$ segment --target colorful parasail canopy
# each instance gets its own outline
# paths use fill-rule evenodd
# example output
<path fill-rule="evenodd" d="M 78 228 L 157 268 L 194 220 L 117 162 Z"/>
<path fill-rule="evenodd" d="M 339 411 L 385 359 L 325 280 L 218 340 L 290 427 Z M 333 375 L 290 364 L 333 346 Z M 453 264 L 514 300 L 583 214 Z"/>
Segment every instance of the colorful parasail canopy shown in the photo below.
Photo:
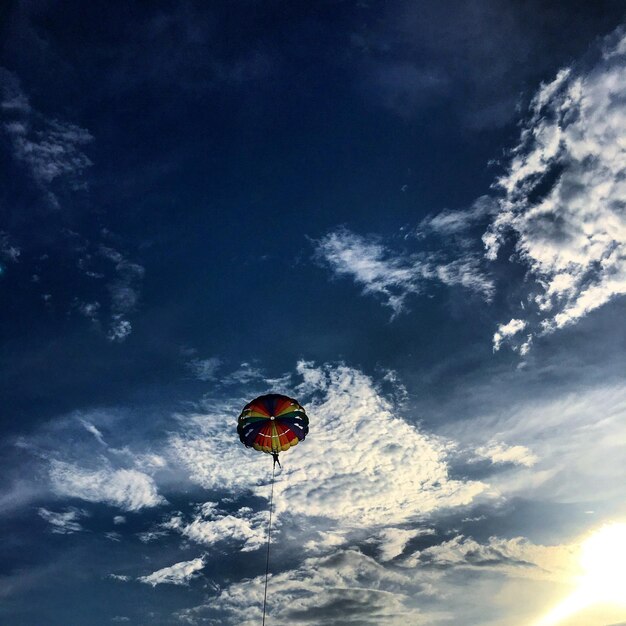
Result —
<path fill-rule="evenodd" d="M 279 394 L 267 394 L 259 397 L 247 404 L 239 417 L 237 430 L 241 441 L 246 447 L 252 447 L 256 450 L 274 454 L 288 449 L 306 438 L 309 428 L 309 421 L 304 409 L 296 400 Z"/>

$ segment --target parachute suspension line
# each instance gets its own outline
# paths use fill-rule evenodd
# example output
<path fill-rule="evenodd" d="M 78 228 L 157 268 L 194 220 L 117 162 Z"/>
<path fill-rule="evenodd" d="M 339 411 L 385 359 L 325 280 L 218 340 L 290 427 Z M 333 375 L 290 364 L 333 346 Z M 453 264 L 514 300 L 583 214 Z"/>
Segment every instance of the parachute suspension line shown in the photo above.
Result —
<path fill-rule="evenodd" d="M 273 459 L 270 502 L 269 507 L 269 517 L 267 539 L 267 552 L 266 561 L 265 584 L 263 607 L 263 611 L 262 626 L 265 626 L 266 606 L 267 592 L 269 571 L 270 555 L 271 531 L 272 515 L 273 495 L 275 471 L 275 466 L 278 461 L 276 453 Z"/>

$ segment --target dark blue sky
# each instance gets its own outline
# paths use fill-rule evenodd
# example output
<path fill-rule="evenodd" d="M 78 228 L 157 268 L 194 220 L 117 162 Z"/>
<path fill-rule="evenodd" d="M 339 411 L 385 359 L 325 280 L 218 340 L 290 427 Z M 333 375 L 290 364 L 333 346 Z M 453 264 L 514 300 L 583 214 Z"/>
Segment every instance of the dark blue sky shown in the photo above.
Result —
<path fill-rule="evenodd" d="M 5 2 L 0 9 L 0 260 L 1 474 L 0 622 L 14 624 L 257 624 L 269 460 L 239 446 L 234 427 L 242 405 L 257 394 L 276 389 L 299 397 L 311 416 L 310 438 L 286 456 L 280 480 L 271 624 L 527 624 L 557 603 L 575 570 L 561 558 L 597 529 L 624 519 L 624 304 L 626 265 L 623 113 L 626 96 L 622 2 L 242 2 Z M 604 614 L 592 607 L 566 624 L 607 624 L 626 619 L 611 597 Z M 531 598 L 522 608 L 515 584 Z M 471 608 L 462 595 L 475 583 Z"/>

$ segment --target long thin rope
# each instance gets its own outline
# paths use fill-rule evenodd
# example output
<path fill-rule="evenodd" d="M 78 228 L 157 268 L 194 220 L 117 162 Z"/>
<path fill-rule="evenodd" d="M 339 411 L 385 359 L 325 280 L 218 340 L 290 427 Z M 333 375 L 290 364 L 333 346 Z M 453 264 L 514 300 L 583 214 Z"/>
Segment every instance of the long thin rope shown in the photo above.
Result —
<path fill-rule="evenodd" d="M 266 562 L 265 585 L 263 605 L 263 613 L 262 626 L 265 626 L 266 606 L 267 592 L 269 571 L 270 553 L 271 533 L 272 511 L 274 480 L 276 462 L 274 461 L 272 470 L 271 491 L 269 510 L 269 518 L 267 538 L 267 553 Z"/>

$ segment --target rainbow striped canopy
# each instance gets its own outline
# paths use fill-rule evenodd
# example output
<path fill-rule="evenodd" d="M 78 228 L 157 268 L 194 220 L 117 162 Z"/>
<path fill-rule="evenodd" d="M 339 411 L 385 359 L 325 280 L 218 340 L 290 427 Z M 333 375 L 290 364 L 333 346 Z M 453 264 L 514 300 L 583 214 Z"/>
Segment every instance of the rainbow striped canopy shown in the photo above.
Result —
<path fill-rule="evenodd" d="M 279 394 L 267 394 L 259 397 L 247 404 L 239 417 L 237 430 L 241 441 L 246 447 L 252 447 L 256 450 L 268 453 L 276 453 L 287 450 L 305 438 L 309 430 L 308 425 L 309 421 L 304 409 L 296 400 Z"/>

